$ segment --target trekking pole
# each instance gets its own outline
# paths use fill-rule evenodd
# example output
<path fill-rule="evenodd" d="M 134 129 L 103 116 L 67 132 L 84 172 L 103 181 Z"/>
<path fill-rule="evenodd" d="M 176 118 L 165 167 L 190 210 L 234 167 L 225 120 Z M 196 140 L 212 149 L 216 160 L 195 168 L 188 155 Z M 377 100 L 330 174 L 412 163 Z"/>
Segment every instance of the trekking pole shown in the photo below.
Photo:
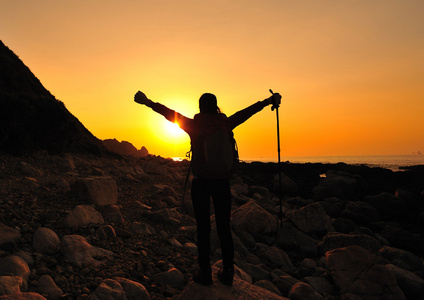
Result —
<path fill-rule="evenodd" d="M 280 228 L 282 228 L 282 193 L 281 172 L 281 168 L 280 147 L 280 140 L 279 119 L 279 114 L 278 107 L 279 109 L 279 104 L 273 103 L 273 105 L 271 108 L 272 112 L 275 108 L 276 112 L 277 130 L 277 137 L 278 165 L 278 173 L 279 185 L 278 189 L 279 199 L 279 207 L 280 205 L 279 212 L 279 218 Z M 269 91 L 274 95 L 274 92 L 270 89 Z"/>

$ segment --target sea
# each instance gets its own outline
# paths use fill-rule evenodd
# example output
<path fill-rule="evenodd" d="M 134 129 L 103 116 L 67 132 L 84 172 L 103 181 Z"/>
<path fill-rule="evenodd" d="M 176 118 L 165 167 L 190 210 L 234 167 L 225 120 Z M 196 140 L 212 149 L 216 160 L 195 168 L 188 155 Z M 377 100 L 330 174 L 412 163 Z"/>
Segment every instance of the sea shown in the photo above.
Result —
<path fill-rule="evenodd" d="M 377 155 L 343 156 L 281 156 L 280 161 L 283 163 L 287 162 L 294 163 L 327 163 L 331 164 L 344 163 L 352 165 L 365 165 L 371 167 L 379 167 L 389 169 L 393 171 L 404 171 L 406 167 L 424 165 L 424 154 L 416 155 Z M 254 162 L 274 162 L 274 163 L 278 162 L 278 157 L 240 157 L 241 161 L 249 163 Z M 173 160 L 178 161 L 184 160 L 186 158 L 180 157 L 172 157 Z"/>
<path fill-rule="evenodd" d="M 392 170 L 393 171 L 404 171 L 403 167 L 406 167 L 420 165 L 424 165 L 424 155 L 373 155 L 369 156 L 364 155 L 360 156 L 289 156 L 281 156 L 281 162 L 300 163 L 331 163 L 329 164 L 344 163 L 354 165 L 365 165 L 371 167 L 380 167 Z M 247 162 L 278 162 L 278 157 L 258 157 L 254 158 L 241 158 L 242 161 Z"/>

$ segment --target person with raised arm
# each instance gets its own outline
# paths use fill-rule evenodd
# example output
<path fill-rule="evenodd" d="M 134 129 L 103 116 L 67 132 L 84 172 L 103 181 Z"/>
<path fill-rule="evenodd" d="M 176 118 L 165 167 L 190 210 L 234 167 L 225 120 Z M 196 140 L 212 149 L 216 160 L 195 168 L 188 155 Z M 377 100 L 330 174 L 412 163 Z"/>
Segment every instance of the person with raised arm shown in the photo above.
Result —
<path fill-rule="evenodd" d="M 201 95 L 199 102 L 199 113 L 192 118 L 188 118 L 177 112 L 149 99 L 143 92 L 139 91 L 135 94 L 134 102 L 145 105 L 163 116 L 171 122 L 178 123 L 180 127 L 190 136 L 192 153 L 192 169 L 193 177 L 191 189 L 191 195 L 197 227 L 197 239 L 199 272 L 192 277 L 195 282 L 205 285 L 212 284 L 212 274 L 210 262 L 211 253 L 210 246 L 210 234 L 211 230 L 210 215 L 210 200 L 213 200 L 217 230 L 221 246 L 222 260 L 222 267 L 217 274 L 220 281 L 226 285 L 232 286 L 234 273 L 234 246 L 231 231 L 231 198 L 230 179 L 234 166 L 234 151 L 230 150 L 234 148 L 232 130 L 268 105 L 279 106 L 281 102 L 281 94 L 275 93 L 270 97 L 255 103 L 239 111 L 228 117 L 221 112 L 217 104 L 217 99 L 214 94 L 208 93 Z"/>

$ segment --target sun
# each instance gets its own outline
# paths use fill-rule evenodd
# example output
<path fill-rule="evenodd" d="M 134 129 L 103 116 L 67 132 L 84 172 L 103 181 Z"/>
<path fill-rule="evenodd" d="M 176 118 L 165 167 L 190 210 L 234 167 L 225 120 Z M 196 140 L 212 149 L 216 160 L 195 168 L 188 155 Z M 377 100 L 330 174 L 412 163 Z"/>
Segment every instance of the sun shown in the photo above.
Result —
<path fill-rule="evenodd" d="M 186 133 L 179 127 L 178 123 L 168 122 L 170 121 L 167 121 L 165 127 L 167 128 L 165 128 L 167 135 L 171 136 L 169 137 L 177 138 L 177 139 L 185 135 Z"/>

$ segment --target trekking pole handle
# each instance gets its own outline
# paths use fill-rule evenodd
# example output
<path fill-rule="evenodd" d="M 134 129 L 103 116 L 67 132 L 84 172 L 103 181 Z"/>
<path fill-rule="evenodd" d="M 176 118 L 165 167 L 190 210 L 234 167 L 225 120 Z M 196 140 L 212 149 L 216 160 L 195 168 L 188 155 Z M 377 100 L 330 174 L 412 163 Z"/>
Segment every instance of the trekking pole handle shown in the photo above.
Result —
<path fill-rule="evenodd" d="M 279 105 L 275 103 L 274 102 L 271 108 L 272 112 L 274 109 L 278 109 Z M 273 93 L 272 89 L 269 89 L 270 93 L 273 95 L 274 95 L 274 91 Z"/>

